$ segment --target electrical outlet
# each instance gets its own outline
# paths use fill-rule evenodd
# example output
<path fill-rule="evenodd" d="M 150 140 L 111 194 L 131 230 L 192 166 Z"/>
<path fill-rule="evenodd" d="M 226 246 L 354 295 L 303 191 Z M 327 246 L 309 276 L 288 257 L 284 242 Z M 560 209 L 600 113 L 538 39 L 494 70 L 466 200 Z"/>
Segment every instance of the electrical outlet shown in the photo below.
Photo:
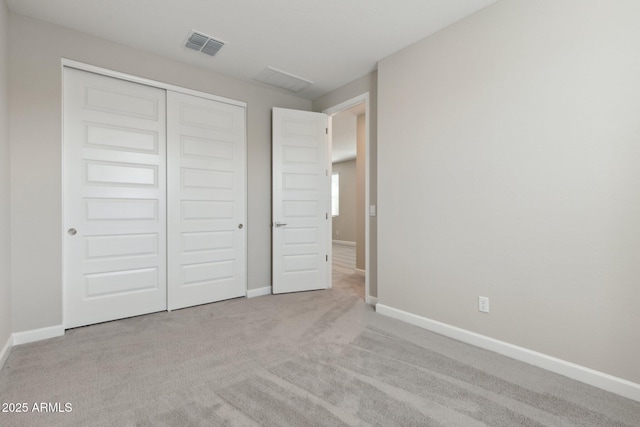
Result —
<path fill-rule="evenodd" d="M 479 296 L 479 301 L 478 299 L 479 305 L 479 310 L 480 312 L 489 313 L 490 309 L 489 308 L 489 298 L 487 297 Z"/>

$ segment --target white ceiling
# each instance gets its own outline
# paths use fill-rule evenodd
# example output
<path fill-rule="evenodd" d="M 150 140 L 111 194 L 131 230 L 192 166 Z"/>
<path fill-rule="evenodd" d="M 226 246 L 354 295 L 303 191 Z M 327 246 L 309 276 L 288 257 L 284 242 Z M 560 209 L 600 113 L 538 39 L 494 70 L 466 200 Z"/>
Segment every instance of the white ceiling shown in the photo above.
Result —
<path fill-rule="evenodd" d="M 108 40 L 249 81 L 268 66 L 311 80 L 315 84 L 297 94 L 303 98 L 313 99 L 362 76 L 375 69 L 377 61 L 487 6 L 497 0 L 125 0 L 6 0 L 12 11 L 100 37 Z M 196 30 L 229 43 L 213 58 L 184 47 L 184 42 L 190 30 Z"/>

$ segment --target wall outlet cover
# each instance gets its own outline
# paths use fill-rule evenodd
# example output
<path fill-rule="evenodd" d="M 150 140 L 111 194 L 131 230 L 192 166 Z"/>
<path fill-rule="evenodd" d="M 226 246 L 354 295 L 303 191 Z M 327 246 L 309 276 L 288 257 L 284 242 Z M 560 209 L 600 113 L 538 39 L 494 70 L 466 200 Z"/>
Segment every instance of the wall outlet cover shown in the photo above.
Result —
<path fill-rule="evenodd" d="M 479 311 L 485 313 L 489 313 L 489 298 L 487 297 L 479 296 L 478 301 L 479 306 L 478 307 Z"/>

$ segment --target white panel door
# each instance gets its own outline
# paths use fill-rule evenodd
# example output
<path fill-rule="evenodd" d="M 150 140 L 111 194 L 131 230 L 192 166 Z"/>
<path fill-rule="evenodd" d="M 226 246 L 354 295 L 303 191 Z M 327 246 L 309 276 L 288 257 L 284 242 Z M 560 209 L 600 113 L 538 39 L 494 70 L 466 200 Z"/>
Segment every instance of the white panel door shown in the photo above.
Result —
<path fill-rule="evenodd" d="M 273 237 L 273 293 L 281 293 L 323 289 L 330 287 L 330 200 L 329 153 L 327 129 L 328 118 L 325 114 L 302 111 L 273 108 L 273 147 L 272 151 L 273 169 Z"/>
<path fill-rule="evenodd" d="M 69 328 L 159 311 L 166 309 L 166 180 L 165 90 L 150 87 L 73 69 L 64 68 L 64 269 L 65 293 L 64 325 Z"/>
<path fill-rule="evenodd" d="M 168 138 L 168 272 L 169 310 L 238 297 L 246 295 L 246 175 L 245 108 L 198 97 L 167 91 L 168 120 L 167 126 Z"/>

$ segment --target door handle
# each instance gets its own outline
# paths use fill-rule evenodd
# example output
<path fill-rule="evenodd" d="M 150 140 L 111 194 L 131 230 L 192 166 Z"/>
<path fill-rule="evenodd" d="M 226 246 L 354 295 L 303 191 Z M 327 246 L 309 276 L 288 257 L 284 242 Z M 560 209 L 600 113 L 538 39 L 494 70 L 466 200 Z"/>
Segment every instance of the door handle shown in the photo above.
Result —
<path fill-rule="evenodd" d="M 288 225 L 285 223 L 275 222 L 275 227 L 282 227 Z"/>
<path fill-rule="evenodd" d="M 67 233 L 72 236 L 73 236 L 77 234 L 77 230 L 75 228 L 71 228 L 67 230 Z"/>

